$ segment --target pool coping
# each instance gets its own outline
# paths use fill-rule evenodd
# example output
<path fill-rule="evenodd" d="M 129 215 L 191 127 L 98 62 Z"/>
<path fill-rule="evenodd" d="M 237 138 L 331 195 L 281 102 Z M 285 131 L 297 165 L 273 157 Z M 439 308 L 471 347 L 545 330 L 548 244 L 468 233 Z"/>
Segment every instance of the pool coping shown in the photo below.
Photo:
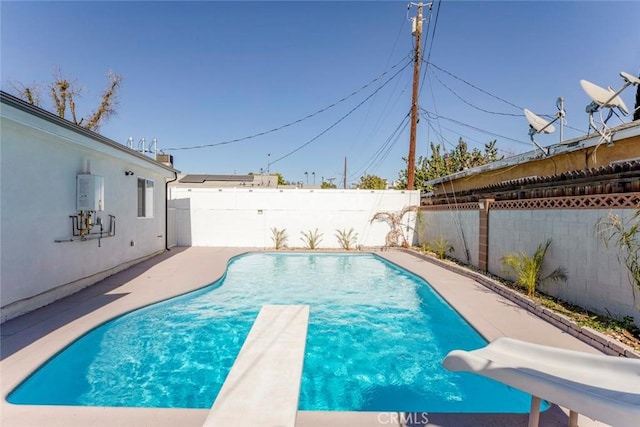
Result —
<path fill-rule="evenodd" d="M 117 316 L 144 306 L 195 290 L 213 283 L 223 277 L 228 263 L 235 256 L 249 252 L 265 252 L 260 248 L 206 248 L 191 247 L 175 249 L 116 274 L 86 289 L 48 306 L 4 323 L 1 328 L 3 355 L 0 364 L 0 387 L 3 397 L 0 407 L 0 424 L 4 426 L 68 426 L 79 425 L 110 426 L 116 424 L 123 426 L 155 425 L 160 426 L 185 425 L 202 425 L 209 413 L 208 409 L 119 408 L 63 406 L 13 405 L 6 401 L 7 394 L 38 366 L 87 331 Z M 569 347 L 578 347 L 588 351 L 597 351 L 537 317 L 524 314 L 525 310 L 492 291 L 483 291 L 484 287 L 473 279 L 430 262 L 397 250 L 381 252 L 375 249 L 365 251 L 377 254 L 405 268 L 426 280 L 488 339 L 500 336 L 522 335 L 520 324 L 536 324 L 541 328 L 533 327 L 537 340 L 552 342 L 551 337 Z M 345 426 L 396 425 L 389 422 L 393 413 L 369 413 L 298 411 L 298 425 L 306 427 L 325 426 L 330 423 L 333 427 Z M 428 419 L 440 426 L 526 425 L 527 414 L 429 414 Z M 554 406 L 543 414 L 546 419 L 545 425 L 566 425 L 567 413 Z M 516 321 L 490 316 L 496 312 L 517 317 Z M 587 419 L 581 419 L 581 426 L 598 425 Z"/>

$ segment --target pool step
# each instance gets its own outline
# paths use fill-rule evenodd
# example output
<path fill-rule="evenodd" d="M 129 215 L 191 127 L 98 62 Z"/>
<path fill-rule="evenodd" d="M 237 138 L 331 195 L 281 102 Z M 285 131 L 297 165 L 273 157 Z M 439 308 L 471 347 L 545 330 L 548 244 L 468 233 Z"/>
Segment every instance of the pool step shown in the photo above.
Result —
<path fill-rule="evenodd" d="M 266 426 L 294 427 L 297 413 L 305 349 L 309 311 L 309 305 L 264 305 L 258 315 L 229 374 L 222 387 L 204 423 L 204 427 L 219 427 L 249 425 L 256 427 Z"/>

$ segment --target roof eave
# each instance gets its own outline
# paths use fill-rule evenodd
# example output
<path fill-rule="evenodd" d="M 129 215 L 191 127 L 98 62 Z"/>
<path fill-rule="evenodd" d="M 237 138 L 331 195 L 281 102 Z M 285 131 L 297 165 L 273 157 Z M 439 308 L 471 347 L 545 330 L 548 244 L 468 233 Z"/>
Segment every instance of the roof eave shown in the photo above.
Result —
<path fill-rule="evenodd" d="M 33 105 L 3 91 L 0 91 L 0 102 L 18 109 L 45 120 L 106 145 L 148 162 L 154 165 L 176 174 L 180 172 L 179 170 L 150 158 L 117 142 L 75 124 L 65 119 L 59 117 L 39 107 Z"/>

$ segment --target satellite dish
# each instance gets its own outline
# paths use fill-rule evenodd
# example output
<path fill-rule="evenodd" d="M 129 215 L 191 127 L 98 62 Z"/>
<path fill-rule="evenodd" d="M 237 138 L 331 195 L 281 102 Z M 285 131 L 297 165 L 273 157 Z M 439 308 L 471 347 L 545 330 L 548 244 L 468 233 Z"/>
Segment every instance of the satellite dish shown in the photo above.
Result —
<path fill-rule="evenodd" d="M 608 88 L 611 94 L 616 96 L 613 98 L 612 103 L 616 104 L 620 111 L 626 116 L 629 112 L 627 107 L 623 100 L 618 95 L 617 96 L 615 91 L 610 85 Z"/>
<path fill-rule="evenodd" d="M 524 113 L 526 118 L 529 123 L 529 133 L 531 141 L 536 147 L 542 151 L 545 156 L 549 156 L 549 149 L 541 146 L 538 142 L 535 141 L 534 136 L 538 133 L 542 133 L 549 134 L 555 132 L 554 122 L 560 119 L 560 138 L 562 143 L 563 129 L 562 125 L 565 114 L 564 107 L 564 101 L 562 97 L 558 97 L 556 104 L 558 111 L 556 116 L 552 121 L 548 121 L 525 108 Z"/>
<path fill-rule="evenodd" d="M 620 75 L 625 81 L 631 85 L 640 85 L 640 78 L 633 76 L 628 73 L 624 72 L 621 72 Z"/>
<path fill-rule="evenodd" d="M 544 133 L 549 134 L 554 132 L 555 130 L 554 126 L 548 121 L 542 118 L 529 110 L 525 108 L 524 113 L 531 127 L 538 133 Z"/>
<path fill-rule="evenodd" d="M 589 113 L 589 123 L 591 128 L 598 133 L 607 144 L 612 144 L 612 133 L 606 123 L 614 112 L 614 108 L 618 108 L 624 115 L 628 114 L 629 110 L 619 95 L 623 91 L 628 87 L 634 85 L 640 85 L 640 79 L 625 72 L 621 72 L 620 75 L 624 80 L 624 84 L 620 89 L 616 91 L 612 88 L 605 89 L 586 80 L 581 80 L 580 83 L 583 89 L 592 101 L 586 108 L 586 112 Z M 592 115 L 601 108 L 609 108 L 609 112 L 606 119 L 602 119 L 602 112 L 601 115 L 601 122 L 602 130 L 597 126 Z"/>
<path fill-rule="evenodd" d="M 628 109 L 626 112 L 626 106 L 622 100 L 614 90 L 609 87 L 608 90 L 586 80 L 580 80 L 580 84 L 585 92 L 599 107 L 610 108 L 620 108 L 623 113 L 627 115 Z"/>

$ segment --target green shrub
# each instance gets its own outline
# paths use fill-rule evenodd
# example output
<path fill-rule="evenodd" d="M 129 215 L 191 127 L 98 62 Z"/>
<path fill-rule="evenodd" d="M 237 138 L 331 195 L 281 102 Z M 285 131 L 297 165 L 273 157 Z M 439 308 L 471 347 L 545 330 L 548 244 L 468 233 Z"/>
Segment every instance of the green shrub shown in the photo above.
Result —
<path fill-rule="evenodd" d="M 355 233 L 353 227 L 347 231 L 345 229 L 341 230 L 337 230 L 335 235 L 339 242 L 342 248 L 346 250 L 350 250 L 357 241 L 358 233 Z"/>
<path fill-rule="evenodd" d="M 434 253 L 438 259 L 444 259 L 448 253 L 453 252 L 454 248 L 447 239 L 441 237 L 436 239 L 429 243 L 423 245 L 423 248 L 429 251 Z"/>
<path fill-rule="evenodd" d="M 272 236 L 271 238 L 274 244 L 275 249 L 278 250 L 284 247 L 286 247 L 286 245 L 288 238 L 286 231 L 286 229 L 282 229 L 280 230 L 275 227 L 273 227 L 272 229 L 271 227 Z"/>
<path fill-rule="evenodd" d="M 567 281 L 567 275 L 565 267 L 558 267 L 545 277 L 541 277 L 541 272 L 545 257 L 551 243 L 551 239 L 548 239 L 544 244 L 540 244 L 532 257 L 523 251 L 520 254 L 508 253 L 502 257 L 501 261 L 503 268 L 512 270 L 515 275 L 517 284 L 527 289 L 528 296 L 533 297 L 538 284 L 548 280 L 555 281 Z"/>
<path fill-rule="evenodd" d="M 305 247 L 309 249 L 317 249 L 319 244 L 322 240 L 321 238 L 323 234 L 318 232 L 317 227 L 314 232 L 310 230 L 307 232 L 301 231 L 302 236 L 301 239 L 305 244 Z"/>

